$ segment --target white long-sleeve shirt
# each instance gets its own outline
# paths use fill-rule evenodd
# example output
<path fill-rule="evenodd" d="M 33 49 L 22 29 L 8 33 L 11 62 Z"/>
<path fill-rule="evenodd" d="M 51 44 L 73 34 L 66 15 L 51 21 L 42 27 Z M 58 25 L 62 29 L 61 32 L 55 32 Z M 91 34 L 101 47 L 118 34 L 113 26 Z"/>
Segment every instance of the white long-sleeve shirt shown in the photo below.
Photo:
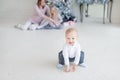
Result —
<path fill-rule="evenodd" d="M 69 58 L 74 58 L 75 57 L 74 63 L 77 65 L 79 63 L 80 57 L 80 52 L 81 50 L 80 45 L 77 41 L 73 46 L 71 46 L 67 44 L 64 45 L 63 50 L 63 55 L 65 63 L 65 65 L 69 65 Z"/>

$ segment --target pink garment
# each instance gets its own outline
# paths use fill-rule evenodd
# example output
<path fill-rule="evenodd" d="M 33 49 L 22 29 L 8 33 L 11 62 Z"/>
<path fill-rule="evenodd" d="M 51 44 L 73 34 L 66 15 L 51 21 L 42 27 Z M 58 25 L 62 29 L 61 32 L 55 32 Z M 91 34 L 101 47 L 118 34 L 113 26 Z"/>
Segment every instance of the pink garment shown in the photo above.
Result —
<path fill-rule="evenodd" d="M 40 7 L 39 8 L 36 4 L 35 6 L 35 13 L 30 19 L 31 22 L 33 23 L 37 23 L 41 22 L 44 18 L 46 16 L 50 16 L 50 10 L 48 6 L 46 4 L 44 8 Z"/>

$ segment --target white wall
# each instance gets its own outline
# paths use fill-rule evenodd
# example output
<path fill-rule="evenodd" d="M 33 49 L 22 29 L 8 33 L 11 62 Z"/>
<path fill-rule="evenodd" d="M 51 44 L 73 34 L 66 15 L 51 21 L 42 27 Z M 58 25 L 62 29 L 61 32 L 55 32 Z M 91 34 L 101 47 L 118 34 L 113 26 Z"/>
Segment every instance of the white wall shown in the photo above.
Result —
<path fill-rule="evenodd" d="M 10 23 L 10 21 L 15 22 L 13 21 L 23 22 L 29 18 L 33 13 L 33 8 L 34 4 L 38 1 L 36 0 L 0 0 L 0 23 L 9 21 Z M 120 0 L 114 0 L 113 6 L 112 17 L 112 22 L 115 23 L 120 23 L 120 17 L 119 13 L 120 15 L 120 9 L 119 11 L 120 5 L 119 6 Z M 100 17 L 102 16 L 102 12 L 100 11 L 104 11 L 103 10 L 102 6 L 94 5 L 93 5 L 88 8 L 90 8 L 89 13 L 91 16 L 96 17 Z M 73 0 L 73 3 L 71 8 L 74 13 L 77 17 L 79 19 L 80 19 L 79 12 L 79 6 L 76 2 L 76 0 Z"/>
<path fill-rule="evenodd" d="M 35 2 L 36 4 L 36 0 L 0 0 L 0 23 L 4 22 L 2 23 L 9 22 L 23 22 L 27 20 L 33 13 L 34 7 L 33 9 Z"/>
<path fill-rule="evenodd" d="M 120 23 L 120 0 L 114 0 L 113 5 L 112 18 L 113 22 Z"/>

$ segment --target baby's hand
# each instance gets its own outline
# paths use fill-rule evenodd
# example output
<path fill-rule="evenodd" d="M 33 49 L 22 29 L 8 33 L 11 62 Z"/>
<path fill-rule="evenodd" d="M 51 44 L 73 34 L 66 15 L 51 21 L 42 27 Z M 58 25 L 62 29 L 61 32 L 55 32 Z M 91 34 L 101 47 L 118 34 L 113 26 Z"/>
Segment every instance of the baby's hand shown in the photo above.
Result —
<path fill-rule="evenodd" d="M 70 72 L 71 71 L 69 67 L 70 66 L 66 66 L 65 72 Z"/>
<path fill-rule="evenodd" d="M 76 71 L 76 64 L 73 64 L 72 69 L 73 72 Z"/>

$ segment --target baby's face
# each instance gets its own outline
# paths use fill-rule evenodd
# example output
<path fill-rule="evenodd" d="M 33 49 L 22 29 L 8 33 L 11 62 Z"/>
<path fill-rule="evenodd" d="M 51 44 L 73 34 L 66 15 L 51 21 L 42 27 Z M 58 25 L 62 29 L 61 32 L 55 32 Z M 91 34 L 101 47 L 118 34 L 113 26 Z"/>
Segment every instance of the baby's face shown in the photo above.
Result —
<path fill-rule="evenodd" d="M 67 34 L 66 35 L 66 43 L 72 46 L 74 45 L 77 40 L 77 33 L 75 32 L 71 32 Z"/>

